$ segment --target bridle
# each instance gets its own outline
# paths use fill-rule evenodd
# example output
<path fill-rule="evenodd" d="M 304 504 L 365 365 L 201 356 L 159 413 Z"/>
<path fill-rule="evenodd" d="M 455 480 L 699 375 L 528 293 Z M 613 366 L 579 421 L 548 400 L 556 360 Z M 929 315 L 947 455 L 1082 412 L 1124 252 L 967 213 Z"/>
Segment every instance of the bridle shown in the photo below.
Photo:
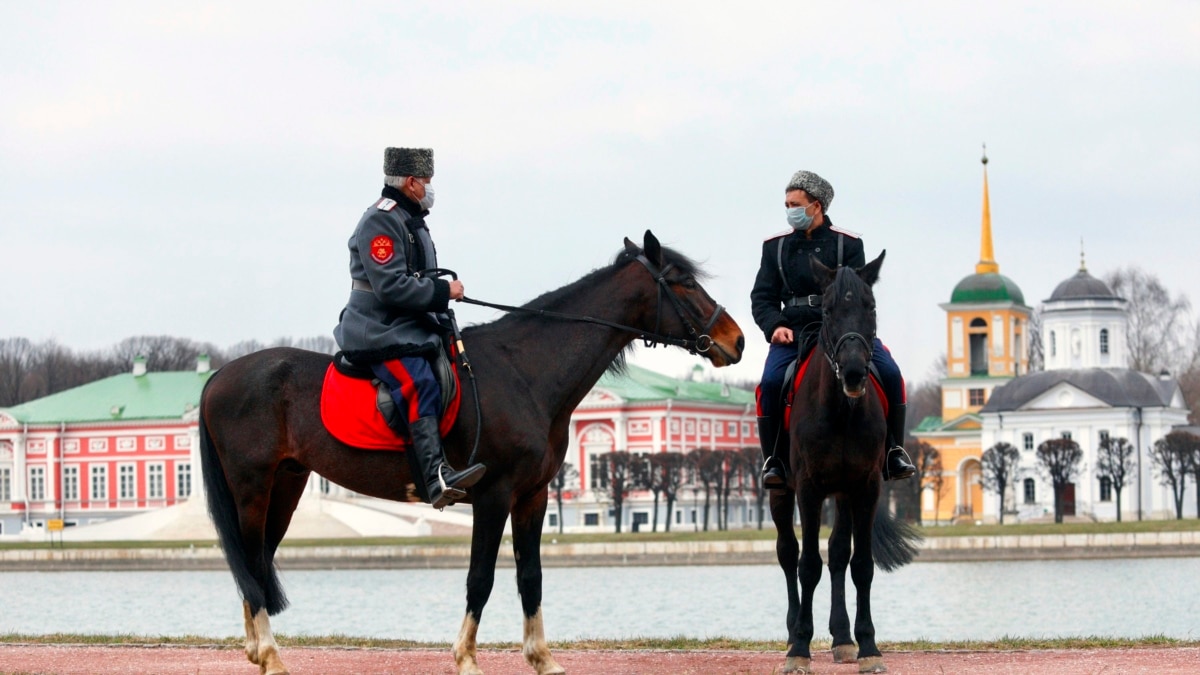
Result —
<path fill-rule="evenodd" d="M 860 333 L 853 331 L 848 331 L 839 336 L 836 340 L 832 340 L 828 330 L 829 321 L 823 321 L 819 336 L 819 341 L 825 356 L 838 380 L 843 382 L 841 368 L 837 360 L 837 356 L 843 346 L 850 342 L 855 341 L 861 342 L 867 353 L 867 363 L 869 364 L 873 355 L 874 334 L 869 339 Z"/>
<path fill-rule="evenodd" d="M 692 354 L 706 353 L 714 343 L 709 333 L 724 311 L 723 305 L 717 304 L 709 318 L 705 319 L 685 304 L 671 291 L 666 276 L 674 267 L 674 263 L 669 263 L 660 269 L 643 254 L 639 254 L 636 258 L 654 278 L 657 286 L 657 304 L 655 314 L 655 327 L 653 331 L 647 331 L 634 327 L 584 315 L 578 315 L 489 302 L 463 297 L 462 302 L 510 312 L 522 313 L 579 322 L 593 323 L 636 334 L 636 338 L 642 339 L 647 347 L 653 347 L 660 344 L 685 348 Z M 664 295 L 672 305 L 688 333 L 688 339 L 665 335 L 660 332 L 663 299 Z"/>

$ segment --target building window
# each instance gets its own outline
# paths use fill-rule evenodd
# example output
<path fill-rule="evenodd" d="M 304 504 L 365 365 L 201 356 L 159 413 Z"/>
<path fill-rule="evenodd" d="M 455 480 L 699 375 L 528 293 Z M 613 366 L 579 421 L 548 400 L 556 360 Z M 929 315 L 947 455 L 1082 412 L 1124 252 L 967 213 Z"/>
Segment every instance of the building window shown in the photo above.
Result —
<path fill-rule="evenodd" d="M 742 436 L 748 439 L 751 435 L 750 429 L 750 425 L 748 422 L 744 422 L 741 426 Z"/>
<path fill-rule="evenodd" d="M 90 497 L 91 500 L 107 500 L 107 467 L 104 465 L 94 465 L 90 467 L 90 482 L 91 486 Z"/>
<path fill-rule="evenodd" d="M 1099 430 L 1099 440 L 1101 445 L 1107 443 L 1110 439 L 1110 435 L 1108 430 Z"/>
<path fill-rule="evenodd" d="M 161 464 L 151 464 L 147 466 L 147 498 L 152 499 L 162 499 L 165 495 L 164 466 Z"/>
<path fill-rule="evenodd" d="M 320 494 L 325 495 L 329 495 L 331 490 L 331 486 L 330 481 L 323 476 L 319 478 L 318 485 L 319 490 Z"/>
<path fill-rule="evenodd" d="M 1025 451 L 1034 451 L 1034 437 L 1032 433 L 1023 433 L 1023 447 Z"/>
<path fill-rule="evenodd" d="M 678 524 L 682 524 L 682 516 L 683 514 L 681 510 L 676 510 L 675 513 L 675 523 Z"/>
<path fill-rule="evenodd" d="M 136 487 L 135 483 L 136 475 L 136 466 L 127 464 L 118 466 L 118 498 L 127 500 L 136 498 Z"/>
<path fill-rule="evenodd" d="M 605 458 L 599 454 L 592 454 L 589 459 L 589 489 L 596 490 L 608 488 L 608 479 Z"/>
<path fill-rule="evenodd" d="M 32 501 L 41 501 L 45 500 L 45 467 L 38 466 L 29 468 L 29 499 Z"/>
<path fill-rule="evenodd" d="M 599 526 L 599 513 L 584 513 L 584 526 Z"/>
<path fill-rule="evenodd" d="M 1056 335 L 1055 331 L 1049 331 L 1049 353 L 1051 357 L 1055 357 L 1057 352 L 1056 341 Z"/>
<path fill-rule="evenodd" d="M 11 468 L 0 468 L 0 503 L 9 502 L 11 501 Z"/>
<path fill-rule="evenodd" d="M 1036 503 L 1035 481 L 1031 478 L 1026 478 L 1023 482 L 1024 504 L 1032 504 Z"/>
<path fill-rule="evenodd" d="M 548 519 L 548 527 L 558 527 L 558 520 L 557 513 L 550 513 Z"/>
<path fill-rule="evenodd" d="M 984 405 L 984 389 L 980 388 L 969 389 L 969 406 L 980 406 Z"/>
<path fill-rule="evenodd" d="M 1067 440 L 1071 440 L 1072 438 L 1072 432 L 1070 431 L 1065 431 L 1061 432 L 1061 438 Z"/>
<path fill-rule="evenodd" d="M 727 426 L 727 435 L 731 437 L 737 437 L 738 424 L 735 422 L 729 422 Z"/>
<path fill-rule="evenodd" d="M 987 356 L 988 346 L 988 325 L 985 319 L 979 318 L 974 318 L 969 325 L 970 375 L 985 375 L 989 373 Z"/>
<path fill-rule="evenodd" d="M 1107 329 L 1101 329 L 1099 334 L 1100 352 L 1103 356 L 1109 354 L 1109 334 Z"/>
<path fill-rule="evenodd" d="M 190 497 L 192 492 L 192 480 L 190 463 L 176 463 L 176 499 L 182 499 Z"/>
<path fill-rule="evenodd" d="M 67 501 L 79 501 L 79 467 L 75 465 L 72 466 L 64 466 L 63 471 L 63 499 Z"/>
<path fill-rule="evenodd" d="M 1112 481 L 1108 476 L 1100 477 L 1099 496 L 1101 502 L 1108 502 L 1112 500 Z"/>
<path fill-rule="evenodd" d="M 106 438 L 93 438 L 88 440 L 88 448 L 89 452 L 106 452 L 108 448 L 108 443 Z"/>

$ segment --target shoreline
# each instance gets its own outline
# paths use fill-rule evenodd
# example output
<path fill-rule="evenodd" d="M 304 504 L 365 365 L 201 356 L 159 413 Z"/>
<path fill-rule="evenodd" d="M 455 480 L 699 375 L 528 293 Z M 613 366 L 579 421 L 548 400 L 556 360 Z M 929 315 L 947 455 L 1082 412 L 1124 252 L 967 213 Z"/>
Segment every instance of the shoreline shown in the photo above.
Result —
<path fill-rule="evenodd" d="M 930 537 L 921 542 L 916 562 L 964 562 L 1167 557 L 1200 557 L 1200 531 L 1139 533 Z M 541 552 L 543 567 L 648 566 L 771 564 L 777 563 L 774 540 L 747 540 L 739 541 L 566 543 L 543 542 Z M 215 542 L 209 546 L 182 548 L 12 549 L 0 551 L 0 571 L 227 570 L 223 554 Z M 280 569 L 297 570 L 332 569 L 465 569 L 469 566 L 470 545 L 404 545 L 281 546 L 276 557 Z M 496 567 L 515 568 L 511 547 L 503 545 Z M 827 542 L 822 541 L 822 556 Z"/>

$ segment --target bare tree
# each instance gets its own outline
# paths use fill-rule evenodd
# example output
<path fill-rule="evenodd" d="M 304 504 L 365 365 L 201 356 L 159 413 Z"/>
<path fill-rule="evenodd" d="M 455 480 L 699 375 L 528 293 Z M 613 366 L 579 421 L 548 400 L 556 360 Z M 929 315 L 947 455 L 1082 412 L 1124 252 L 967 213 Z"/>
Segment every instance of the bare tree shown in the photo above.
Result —
<path fill-rule="evenodd" d="M 1200 364 L 1194 363 L 1188 370 L 1181 375 L 1178 381 L 1184 398 L 1184 405 L 1190 411 L 1188 420 L 1191 425 L 1200 424 Z"/>
<path fill-rule="evenodd" d="M 626 451 L 617 450 L 602 455 L 602 466 L 607 476 L 607 495 L 612 501 L 616 523 L 615 530 L 619 534 L 622 530 L 623 508 L 624 502 L 631 491 L 638 488 L 636 484 L 639 474 L 636 465 L 645 463 L 635 456 Z"/>
<path fill-rule="evenodd" d="M 1036 457 L 1043 474 L 1053 484 L 1054 497 L 1055 523 L 1063 523 L 1065 489 L 1079 473 L 1083 453 L 1078 444 L 1070 438 L 1055 438 L 1043 442 L 1036 448 Z"/>
<path fill-rule="evenodd" d="M 657 483 L 666 503 L 665 531 L 670 533 L 674 506 L 677 500 L 679 491 L 684 481 L 684 474 L 685 456 L 678 452 L 655 453 L 651 458 L 652 469 L 655 475 L 653 480 Z M 657 512 L 657 494 L 656 496 L 656 514 Z"/>
<path fill-rule="evenodd" d="M 559 470 L 549 484 L 550 491 L 554 494 L 557 505 L 557 512 L 558 530 L 560 534 L 563 533 L 563 507 L 564 493 L 569 487 L 574 488 L 579 478 L 579 473 L 570 462 L 563 462 Z"/>
<path fill-rule="evenodd" d="M 720 511 L 718 521 L 719 530 L 729 530 L 729 500 L 735 480 L 741 472 L 740 452 L 736 450 L 719 450 L 714 452 L 720 456 L 721 460 L 719 479 L 720 483 L 718 495 L 718 502 Z"/>
<path fill-rule="evenodd" d="M 23 395 L 21 388 L 24 381 L 31 373 L 34 360 L 35 346 L 31 341 L 26 338 L 17 337 L 0 339 L 0 407 L 10 407 L 24 402 L 31 399 Z"/>
<path fill-rule="evenodd" d="M 145 358 L 147 371 L 156 372 L 194 369 L 198 355 L 211 351 L 211 346 L 198 344 L 188 339 L 168 336 L 135 336 L 123 340 L 111 349 L 112 356 L 127 367 L 132 367 L 135 358 L 140 356 Z"/>
<path fill-rule="evenodd" d="M 1115 493 L 1117 521 L 1122 521 L 1122 491 L 1136 467 L 1134 461 L 1135 447 L 1125 438 L 1110 438 L 1102 440 L 1097 451 L 1096 468 L 1097 477 L 1103 479 L 1107 477 Z"/>
<path fill-rule="evenodd" d="M 1184 431 L 1173 431 L 1155 442 L 1150 451 L 1150 459 L 1159 477 L 1160 484 L 1172 488 L 1177 519 L 1181 519 L 1186 485 L 1186 477 L 1190 473 L 1200 451 L 1200 437 Z"/>
<path fill-rule="evenodd" d="M 747 485 L 753 492 L 755 507 L 755 520 L 757 524 L 757 529 L 762 530 L 764 520 L 763 515 L 766 492 L 761 483 L 762 450 L 756 446 L 748 446 L 742 448 L 739 452 L 742 465 L 744 469 L 744 474 Z"/>
<path fill-rule="evenodd" d="M 1004 442 L 998 442 L 983 452 L 981 458 L 982 484 L 985 489 L 999 495 L 999 523 L 1004 524 L 1005 499 L 1008 487 L 1015 478 L 1016 469 L 1020 459 L 1020 451 L 1011 444 Z"/>
<path fill-rule="evenodd" d="M 1045 352 L 1041 332 L 1043 321 L 1042 310 L 1039 306 L 1032 311 L 1027 322 L 1026 331 L 1029 346 L 1028 357 L 1028 372 L 1039 372 L 1045 369 Z"/>
<path fill-rule="evenodd" d="M 1114 270 L 1105 276 L 1105 281 L 1114 292 L 1128 301 L 1128 320 L 1126 338 L 1131 368 L 1140 372 L 1155 373 L 1165 370 L 1178 374 L 1187 368 L 1195 351 L 1195 328 L 1189 321 L 1190 302 L 1185 295 L 1174 296 L 1165 288 L 1156 276 L 1135 266 Z"/>
<path fill-rule="evenodd" d="M 694 470 L 695 480 L 703 491 L 705 496 L 703 510 L 703 530 L 708 532 L 709 524 L 711 497 L 714 486 L 718 483 L 721 470 L 721 458 L 715 455 L 714 451 L 706 448 L 698 448 L 688 453 L 687 457 Z"/>

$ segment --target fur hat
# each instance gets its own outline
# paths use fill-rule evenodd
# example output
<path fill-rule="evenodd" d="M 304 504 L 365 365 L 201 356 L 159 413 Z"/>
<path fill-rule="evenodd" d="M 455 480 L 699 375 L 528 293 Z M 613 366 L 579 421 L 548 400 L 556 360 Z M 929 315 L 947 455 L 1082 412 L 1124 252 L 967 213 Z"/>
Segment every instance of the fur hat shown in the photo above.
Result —
<path fill-rule="evenodd" d="M 425 178 L 433 177 L 434 171 L 433 150 L 426 148 L 405 148 L 389 147 L 385 149 L 384 168 L 384 176 L 409 176 Z"/>
<path fill-rule="evenodd" d="M 834 195 L 834 191 L 830 183 L 815 173 L 809 171 L 801 170 L 793 174 L 784 192 L 800 189 L 804 191 L 811 197 L 820 203 L 824 212 L 828 211 Z"/>

